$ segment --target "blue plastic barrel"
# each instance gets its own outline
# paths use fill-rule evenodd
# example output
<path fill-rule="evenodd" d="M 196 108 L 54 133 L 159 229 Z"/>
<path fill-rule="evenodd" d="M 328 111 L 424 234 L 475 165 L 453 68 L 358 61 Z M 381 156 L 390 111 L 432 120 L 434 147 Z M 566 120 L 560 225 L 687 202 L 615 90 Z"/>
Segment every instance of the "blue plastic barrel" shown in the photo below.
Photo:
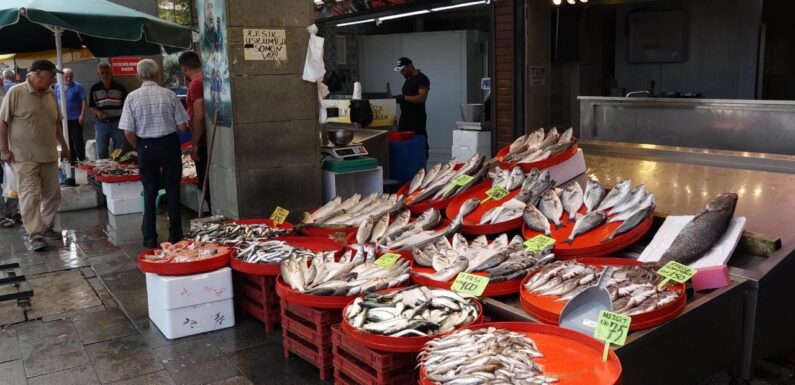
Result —
<path fill-rule="evenodd" d="M 390 179 L 397 180 L 402 184 L 411 180 L 420 169 L 425 167 L 426 161 L 425 157 L 426 141 L 426 136 L 416 135 L 412 138 L 407 140 L 389 142 L 390 172 Z"/>

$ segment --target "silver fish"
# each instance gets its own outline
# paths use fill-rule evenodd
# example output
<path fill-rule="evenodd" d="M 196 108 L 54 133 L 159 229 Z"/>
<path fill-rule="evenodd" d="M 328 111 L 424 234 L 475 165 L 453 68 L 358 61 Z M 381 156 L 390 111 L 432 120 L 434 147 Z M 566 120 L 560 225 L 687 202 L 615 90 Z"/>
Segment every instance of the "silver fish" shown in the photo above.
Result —
<path fill-rule="evenodd" d="M 577 213 L 583 204 L 584 197 L 584 193 L 580 185 L 576 181 L 569 184 L 563 191 L 561 195 L 561 199 L 564 210 L 568 213 L 568 223 L 575 219 Z"/>
<path fill-rule="evenodd" d="M 380 217 L 373 227 L 371 232 L 370 241 L 372 243 L 378 243 L 385 232 L 387 228 L 389 223 L 390 217 L 389 212 Z"/>
<path fill-rule="evenodd" d="M 566 243 L 571 244 L 576 237 L 592 230 L 601 225 L 605 220 L 607 215 L 602 211 L 594 211 L 587 214 L 577 220 L 571 233 L 571 234 L 566 241 Z"/>
<path fill-rule="evenodd" d="M 443 166 L 443 164 L 441 163 L 437 163 L 427 172 L 425 176 L 421 185 L 421 188 L 426 188 L 429 184 L 433 182 L 439 174 Z"/>
<path fill-rule="evenodd" d="M 631 216 L 637 212 L 647 207 L 654 206 L 655 204 L 655 195 L 652 193 L 650 193 L 645 196 L 643 201 L 631 208 L 623 212 L 608 219 L 608 223 L 627 220 Z"/>
<path fill-rule="evenodd" d="M 425 169 L 423 168 L 418 171 L 411 181 L 408 192 L 412 193 L 416 191 L 420 188 L 425 177 L 426 173 Z"/>
<path fill-rule="evenodd" d="M 546 216 L 542 213 L 535 207 L 531 205 L 527 205 L 523 213 L 523 218 L 525 223 L 529 228 L 533 230 L 542 232 L 547 236 L 551 234 L 550 223 Z"/>
<path fill-rule="evenodd" d="M 636 227 L 648 217 L 653 214 L 654 210 L 654 206 L 650 206 L 637 211 L 620 225 L 619 227 L 610 234 L 607 240 L 612 240 L 616 236 L 628 232 Z"/>
<path fill-rule="evenodd" d="M 360 224 L 357 232 L 356 239 L 359 244 L 363 244 L 370 238 L 374 224 L 374 220 L 372 216 L 368 216 L 366 220 Z"/>
<path fill-rule="evenodd" d="M 559 227 L 561 223 L 560 219 L 563 212 L 563 207 L 559 198 L 554 189 L 548 189 L 543 194 L 539 206 L 540 211 L 552 222 Z"/>
<path fill-rule="evenodd" d="M 573 136 L 573 127 L 570 127 L 570 128 L 564 131 L 560 136 L 558 140 L 558 143 L 570 142 L 572 140 Z"/>
<path fill-rule="evenodd" d="M 631 180 L 623 180 L 615 185 L 607 194 L 599 205 L 595 210 L 606 210 L 611 208 L 618 204 L 628 197 L 630 193 L 631 185 Z"/>
<path fill-rule="evenodd" d="M 729 227 L 738 199 L 738 195 L 734 193 L 723 193 L 715 198 L 683 228 L 661 258 L 660 263 L 664 264 L 671 260 L 687 265 L 701 258 L 716 243 Z"/>
<path fill-rule="evenodd" d="M 511 191 L 519 187 L 523 183 L 525 176 L 520 166 L 514 167 L 504 185 L 506 190 Z"/>
<path fill-rule="evenodd" d="M 595 208 L 599 206 L 606 194 L 604 186 L 600 183 L 590 178 L 587 183 L 586 188 L 584 195 L 584 204 L 586 207 L 588 213 L 592 212 Z"/>
<path fill-rule="evenodd" d="M 619 214 L 630 209 L 641 202 L 645 197 L 646 193 L 646 189 L 645 185 L 641 184 L 634 188 L 629 195 L 623 202 L 621 202 L 613 207 L 608 211 L 608 214 L 611 215 Z"/>

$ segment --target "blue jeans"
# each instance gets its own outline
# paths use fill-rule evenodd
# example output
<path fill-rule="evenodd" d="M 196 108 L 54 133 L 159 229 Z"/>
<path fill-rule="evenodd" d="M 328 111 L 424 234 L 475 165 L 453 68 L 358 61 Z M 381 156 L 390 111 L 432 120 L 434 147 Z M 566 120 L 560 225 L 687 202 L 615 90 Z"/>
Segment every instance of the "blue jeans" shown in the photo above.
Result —
<path fill-rule="evenodd" d="M 113 148 L 118 149 L 123 148 L 125 142 L 121 130 L 118 129 L 119 121 L 107 121 L 97 120 L 94 125 L 95 129 L 95 135 L 97 154 L 97 159 L 105 159 L 110 157 L 109 150 L 108 150 L 111 138 L 113 141 Z"/>

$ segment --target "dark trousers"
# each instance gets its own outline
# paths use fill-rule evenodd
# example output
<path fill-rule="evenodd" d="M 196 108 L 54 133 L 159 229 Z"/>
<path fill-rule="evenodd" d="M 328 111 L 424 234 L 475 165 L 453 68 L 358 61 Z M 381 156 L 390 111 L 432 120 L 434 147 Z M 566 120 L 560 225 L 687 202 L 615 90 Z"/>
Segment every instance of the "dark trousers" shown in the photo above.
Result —
<path fill-rule="evenodd" d="M 427 121 L 427 113 L 403 113 L 402 111 L 400 118 L 398 128 L 399 131 L 413 131 L 417 135 L 423 135 L 426 139 L 426 146 L 425 155 L 427 161 L 429 154 L 428 136 L 426 127 Z"/>
<path fill-rule="evenodd" d="M 139 169 L 144 191 L 144 211 L 142 227 L 144 242 L 156 242 L 158 237 L 156 227 L 156 199 L 161 183 L 161 174 L 166 192 L 168 206 L 169 228 L 169 241 L 173 243 L 182 239 L 183 235 L 181 219 L 180 192 L 180 186 L 182 174 L 181 151 L 178 135 L 174 133 L 158 138 L 138 138 L 137 148 Z"/>
<path fill-rule="evenodd" d="M 68 120 L 68 142 L 70 153 L 70 161 L 73 163 L 77 161 L 82 161 L 86 160 L 85 151 L 85 144 L 83 136 L 83 127 L 76 118 L 75 120 Z"/>
<path fill-rule="evenodd" d="M 208 164 L 208 150 L 206 146 L 204 147 L 199 147 L 198 152 L 198 159 L 195 163 L 199 183 L 198 187 L 201 192 L 202 186 L 203 188 L 207 168 Z M 206 209 L 211 211 L 210 206 L 211 204 L 209 184 L 205 194 L 205 201 L 208 203 Z"/>

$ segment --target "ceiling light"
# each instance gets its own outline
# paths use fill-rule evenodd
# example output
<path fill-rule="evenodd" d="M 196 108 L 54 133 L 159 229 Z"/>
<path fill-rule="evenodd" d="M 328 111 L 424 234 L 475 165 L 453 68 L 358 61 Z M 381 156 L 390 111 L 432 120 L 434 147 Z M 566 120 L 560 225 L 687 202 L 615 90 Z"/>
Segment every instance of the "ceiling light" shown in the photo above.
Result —
<path fill-rule="evenodd" d="M 576 5 L 576 1 L 574 0 L 567 0 L 568 4 L 574 5 L 575 3 Z"/>
<path fill-rule="evenodd" d="M 381 17 L 378 19 L 382 21 L 412 16 L 417 15 L 430 13 L 430 11 L 426 9 L 427 10 L 423 10 L 405 13 Z"/>
<path fill-rule="evenodd" d="M 361 20 L 349 22 L 341 23 L 336 25 L 336 27 L 341 27 L 359 24 L 370 23 L 368 22 L 373 22 L 376 20 L 374 19 L 364 19 L 366 20 Z"/>
<path fill-rule="evenodd" d="M 482 1 L 477 1 L 458 4 L 454 5 L 435 8 L 432 8 L 431 11 L 440 11 L 458 8 L 469 6 L 478 5 L 487 3 L 487 0 L 480 0 Z"/>
<path fill-rule="evenodd" d="M 561 5 L 562 1 L 563 0 L 553 0 L 553 3 L 556 5 Z"/>

